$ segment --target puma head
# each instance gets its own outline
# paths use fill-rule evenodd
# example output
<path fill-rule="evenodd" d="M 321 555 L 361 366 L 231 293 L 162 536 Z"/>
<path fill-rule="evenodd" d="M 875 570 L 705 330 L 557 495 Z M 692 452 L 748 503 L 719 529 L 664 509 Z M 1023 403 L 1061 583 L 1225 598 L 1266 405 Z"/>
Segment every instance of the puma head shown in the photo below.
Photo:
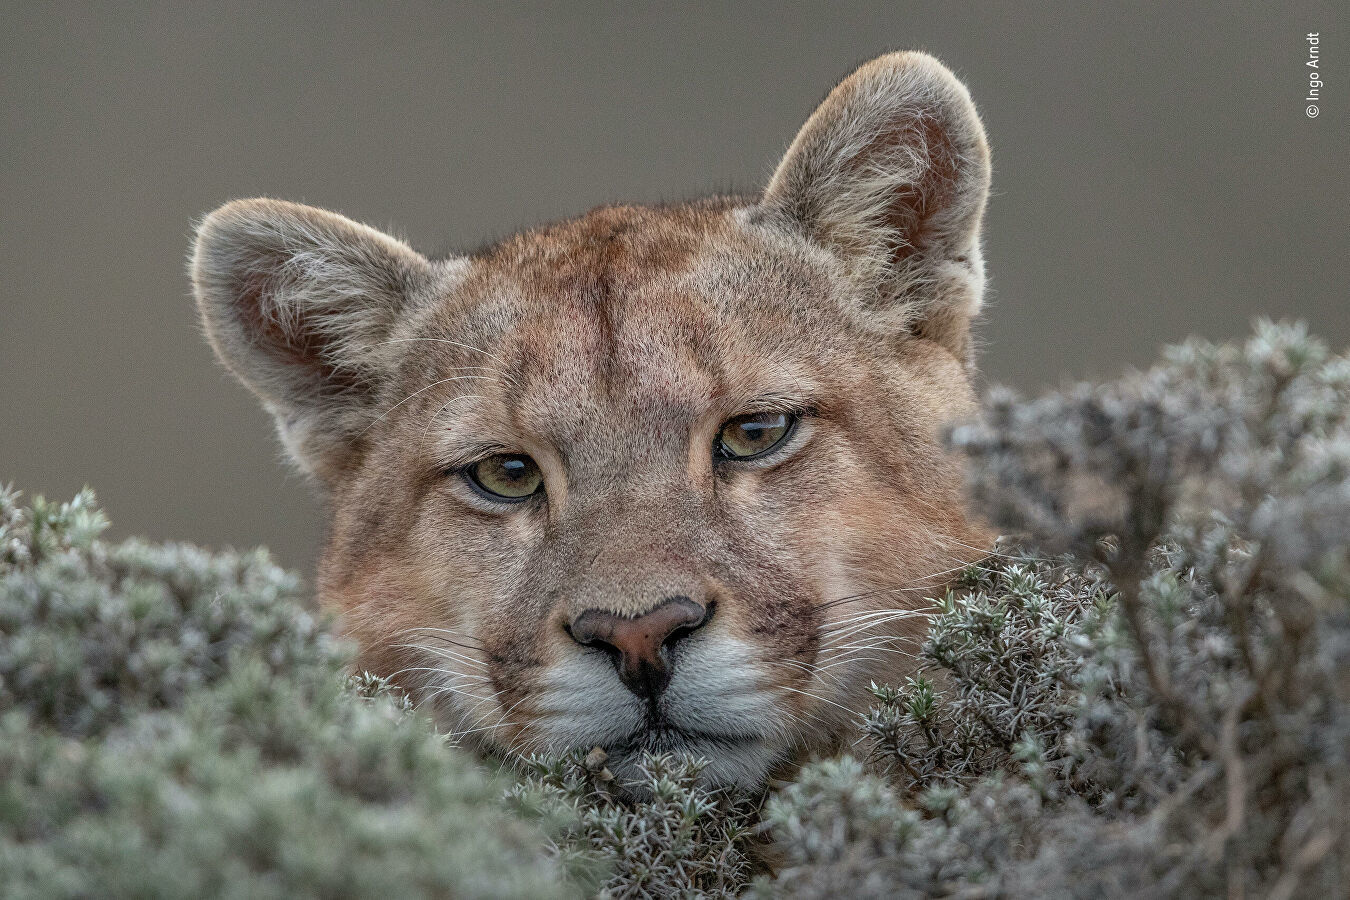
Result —
<path fill-rule="evenodd" d="M 870 61 L 838 85 L 806 122 L 761 194 L 657 207 L 611 206 L 512 237 L 476 254 L 431 260 L 397 239 L 333 213 L 268 198 L 231 202 L 201 222 L 190 269 L 206 334 L 222 361 L 270 410 L 289 456 L 321 486 L 332 515 L 317 591 L 361 649 L 358 666 L 395 679 L 454 736 L 501 755 L 603 746 L 621 779 L 644 751 L 684 751 L 708 759 L 711 780 L 753 789 L 777 766 L 833 746 L 866 706 L 868 681 L 894 681 L 914 672 L 928 598 L 987 544 L 988 532 L 964 510 L 959 464 L 941 446 L 944 427 L 973 410 L 970 325 L 982 302 L 981 220 L 990 181 L 989 149 L 967 89 L 934 57 L 899 52 Z"/>

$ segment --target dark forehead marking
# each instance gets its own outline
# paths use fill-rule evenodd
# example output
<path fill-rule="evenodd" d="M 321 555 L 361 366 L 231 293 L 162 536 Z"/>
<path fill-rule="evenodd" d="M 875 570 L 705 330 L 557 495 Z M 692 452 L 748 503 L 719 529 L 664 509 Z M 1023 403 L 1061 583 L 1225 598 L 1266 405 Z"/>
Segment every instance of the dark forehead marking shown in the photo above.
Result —
<path fill-rule="evenodd" d="M 569 336 L 583 336 L 588 345 L 584 349 L 594 378 L 593 385 L 602 396 L 612 396 L 626 378 L 619 365 L 617 333 L 632 311 L 632 298 L 663 278 L 686 267 L 712 237 L 727 227 L 727 213 L 740 202 L 729 198 L 716 198 L 695 203 L 668 207 L 611 206 L 595 209 L 581 217 L 518 235 L 485 250 L 479 259 L 484 277 L 505 277 L 521 295 L 524 306 L 546 317 L 566 316 Z M 548 329 L 522 332 L 512 352 L 512 370 L 523 380 L 550 376 L 546 369 L 557 347 L 549 345 Z"/>

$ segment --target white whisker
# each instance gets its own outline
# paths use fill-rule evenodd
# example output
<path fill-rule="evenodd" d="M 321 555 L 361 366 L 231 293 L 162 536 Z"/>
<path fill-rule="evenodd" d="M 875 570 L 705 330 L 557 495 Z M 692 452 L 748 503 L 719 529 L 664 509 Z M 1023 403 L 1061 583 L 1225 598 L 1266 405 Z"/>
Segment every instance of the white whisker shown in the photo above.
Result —
<path fill-rule="evenodd" d="M 836 702 L 808 691 L 784 685 L 779 685 L 777 689 L 784 690 L 803 695 L 823 703 L 836 707 L 852 716 L 857 715 L 855 711 Z"/>
<path fill-rule="evenodd" d="M 433 647 L 417 644 L 398 644 L 393 646 L 399 649 L 408 649 L 420 651 L 446 660 L 462 662 L 482 670 L 486 670 L 486 663 L 463 654 L 449 649 Z"/>
<path fill-rule="evenodd" d="M 356 437 L 362 436 L 400 406 L 417 396 L 440 385 L 459 380 L 492 380 L 485 376 L 463 375 L 450 377 L 433 382 L 414 392 L 392 406 L 370 423 Z"/>
<path fill-rule="evenodd" d="M 408 342 L 429 342 L 442 343 L 481 354 L 505 366 L 506 362 L 499 357 L 486 351 L 468 344 L 448 339 L 438 338 L 417 337 L 413 338 L 401 338 L 382 341 L 379 345 Z"/>

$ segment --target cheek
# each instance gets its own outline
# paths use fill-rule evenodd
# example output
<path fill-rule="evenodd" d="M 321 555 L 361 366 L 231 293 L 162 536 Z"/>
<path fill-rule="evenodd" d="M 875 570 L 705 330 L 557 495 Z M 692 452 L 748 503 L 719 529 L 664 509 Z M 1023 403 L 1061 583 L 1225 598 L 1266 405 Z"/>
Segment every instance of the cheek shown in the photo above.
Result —
<path fill-rule="evenodd" d="M 776 652 L 801 653 L 836 634 L 832 627 L 875 611 L 925 609 L 929 597 L 940 596 L 947 574 L 979 556 L 978 537 L 966 523 L 959 495 L 949 488 L 954 480 L 945 472 L 926 480 L 928 488 L 921 496 L 912 489 L 913 473 L 899 471 L 889 462 L 868 464 L 864 447 L 814 447 L 813 458 L 757 485 L 738 485 L 732 516 L 753 539 L 741 543 L 758 548 L 754 557 L 740 559 L 741 577 L 732 576 L 751 625 L 749 631 Z M 897 619 L 892 629 L 907 629 Z"/>
<path fill-rule="evenodd" d="M 528 516 L 490 516 L 463 512 L 461 504 L 433 489 L 417 503 L 415 509 L 398 517 L 367 516 L 361 536 L 346 535 L 331 548 L 333 576 L 320 585 L 327 602 L 341 611 L 347 632 L 362 646 L 362 664 L 382 673 L 436 668 L 487 679 L 499 667 L 503 684 L 520 679 L 531 661 L 529 638 L 539 627 L 519 599 L 522 584 L 527 584 L 533 550 L 541 539 L 541 531 Z M 400 675 L 399 682 L 416 693 L 435 672 L 423 672 L 420 679 L 415 675 Z M 369 531 L 372 521 L 383 521 L 387 526 L 377 533 Z"/>
<path fill-rule="evenodd" d="M 446 488 L 430 494 L 422 500 L 417 517 L 404 538 L 410 562 L 425 572 L 434 589 L 450 602 L 467 607 L 466 612 L 475 612 L 485 607 L 481 601 L 471 605 L 457 602 L 467 592 L 482 598 L 504 597 L 511 594 L 525 579 L 543 536 L 541 517 L 525 510 L 500 515 L 469 509 Z"/>
<path fill-rule="evenodd" d="M 754 648 L 763 660 L 808 659 L 813 654 L 821 587 L 814 576 L 821 556 L 820 539 L 822 528 L 818 507 L 801 497 L 788 498 L 776 492 L 769 494 L 762 485 L 735 504 L 724 498 L 720 545 L 724 550 L 712 566 L 713 596 L 720 598 L 716 621 L 725 634 Z"/>
<path fill-rule="evenodd" d="M 966 516 L 964 498 L 959 490 L 935 477 L 929 490 L 919 493 L 896 485 L 859 493 L 841 507 L 837 553 L 840 561 L 862 588 L 904 588 L 905 594 L 892 600 L 892 605 L 922 605 L 929 597 L 938 596 L 957 569 L 984 556 L 990 537 Z"/>

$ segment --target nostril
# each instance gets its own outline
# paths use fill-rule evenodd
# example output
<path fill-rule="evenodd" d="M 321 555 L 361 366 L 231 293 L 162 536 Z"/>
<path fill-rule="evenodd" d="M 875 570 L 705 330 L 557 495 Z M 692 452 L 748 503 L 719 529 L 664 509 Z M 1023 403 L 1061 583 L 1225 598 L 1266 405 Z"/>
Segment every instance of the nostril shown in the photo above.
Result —
<path fill-rule="evenodd" d="M 607 640 L 612 634 L 616 618 L 613 614 L 597 610 L 588 610 L 575 618 L 572 622 L 563 624 L 563 629 L 571 639 L 582 646 L 597 647 L 607 650 L 617 649 Z"/>
<path fill-rule="evenodd" d="M 713 617 L 715 602 L 711 601 L 704 607 L 699 607 L 700 611 L 695 619 L 693 607 L 699 606 L 685 597 L 671 599 L 689 602 L 690 606 L 690 614 L 689 621 L 676 625 L 662 643 L 666 648 L 670 647 L 704 626 Z"/>

